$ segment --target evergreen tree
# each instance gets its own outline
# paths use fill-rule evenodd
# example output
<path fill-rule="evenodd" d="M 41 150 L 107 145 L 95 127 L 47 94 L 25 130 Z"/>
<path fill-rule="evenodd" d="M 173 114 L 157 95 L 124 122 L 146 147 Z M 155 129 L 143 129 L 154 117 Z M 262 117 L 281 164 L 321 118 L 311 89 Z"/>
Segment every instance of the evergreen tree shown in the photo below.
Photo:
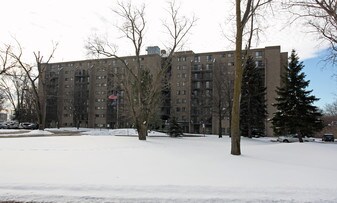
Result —
<path fill-rule="evenodd" d="M 252 137 L 253 133 L 264 132 L 265 126 L 265 121 L 267 113 L 266 108 L 266 103 L 265 99 L 266 89 L 263 82 L 262 74 L 261 70 L 256 65 L 254 59 L 250 56 L 247 60 L 245 66 L 243 74 L 241 95 L 240 114 L 240 122 L 241 134 L 244 136 Z"/>
<path fill-rule="evenodd" d="M 284 76 L 282 77 L 283 83 L 282 87 L 277 88 L 277 92 L 278 96 L 274 105 L 277 109 L 272 121 L 274 131 L 277 135 L 288 134 L 298 134 L 300 142 L 303 142 L 302 136 L 309 136 L 315 132 L 319 131 L 324 127 L 321 118 L 322 114 L 317 107 L 312 104 L 319 99 L 312 95 L 311 96 L 312 90 L 306 90 L 310 81 L 305 81 L 305 74 L 301 72 L 304 66 L 303 62 L 299 62 L 299 58 L 294 50 L 293 50 L 289 59 L 290 60 Z"/>
<path fill-rule="evenodd" d="M 169 135 L 172 137 L 178 137 L 183 135 L 183 130 L 182 128 L 177 121 L 177 119 L 178 118 L 174 117 L 170 120 L 169 133 Z"/>

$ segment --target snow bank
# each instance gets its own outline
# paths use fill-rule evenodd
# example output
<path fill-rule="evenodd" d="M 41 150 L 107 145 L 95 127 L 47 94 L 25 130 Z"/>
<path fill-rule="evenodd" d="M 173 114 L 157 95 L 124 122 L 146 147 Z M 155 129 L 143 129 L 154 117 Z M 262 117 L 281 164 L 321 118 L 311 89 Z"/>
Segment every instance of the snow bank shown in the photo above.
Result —
<path fill-rule="evenodd" d="M 80 133 L 83 135 L 102 136 L 138 136 L 138 133 L 136 129 L 132 129 L 126 128 L 128 129 L 95 129 Z M 149 131 L 148 134 L 148 136 L 152 136 L 167 137 L 168 135 L 168 134 L 160 132 L 154 131 Z"/>
<path fill-rule="evenodd" d="M 46 130 L 22 130 L 17 129 L 15 130 L 11 130 L 5 131 L 7 130 L 2 130 L 0 134 L 0 137 L 21 137 L 38 136 L 51 135 L 55 134 L 51 132 Z"/>
<path fill-rule="evenodd" d="M 98 130 L 94 130 L 84 136 L 20 138 L 0 139 L 0 181 L 0 200 L 11 200 L 43 202 L 337 202 L 337 163 L 333 157 L 337 152 L 337 143 L 293 143 L 289 144 L 270 142 L 265 139 L 242 139 L 242 156 L 230 156 L 230 139 L 226 137 L 220 139 L 215 136 L 178 138 L 162 137 L 148 137 L 147 141 L 140 141 L 134 136 L 98 136 Z"/>

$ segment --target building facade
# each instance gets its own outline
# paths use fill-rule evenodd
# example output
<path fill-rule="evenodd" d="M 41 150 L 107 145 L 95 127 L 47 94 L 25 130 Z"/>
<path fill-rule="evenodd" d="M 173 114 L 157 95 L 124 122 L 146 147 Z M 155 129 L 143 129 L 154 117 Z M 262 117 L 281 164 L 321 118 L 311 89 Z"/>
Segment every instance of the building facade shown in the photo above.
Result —
<path fill-rule="evenodd" d="M 124 79 L 125 70 L 122 62 L 116 59 L 110 58 L 106 59 L 88 60 L 45 64 L 46 92 L 46 121 L 47 127 L 65 126 L 94 127 L 107 127 L 111 128 L 124 127 L 132 127 L 132 123 L 127 114 L 128 110 L 124 98 L 120 81 Z M 205 53 L 195 53 L 191 51 L 175 52 L 168 74 L 169 87 L 163 91 L 163 103 L 160 111 L 163 127 L 171 117 L 176 117 L 186 133 L 218 133 L 220 129 L 225 133 L 229 132 L 229 122 L 231 95 L 234 79 L 234 51 L 211 52 Z M 268 117 L 271 117 L 275 109 L 272 105 L 276 96 L 275 88 L 281 85 L 281 75 L 287 63 L 287 53 L 281 53 L 279 46 L 250 50 L 249 54 L 254 57 L 257 67 L 261 70 L 267 89 L 266 97 Z M 155 51 L 141 57 L 141 64 L 155 71 L 161 68 L 163 58 L 159 55 L 159 51 L 156 46 Z M 130 56 L 121 58 L 129 64 L 135 62 L 135 57 Z M 266 123 L 266 134 L 271 135 L 272 131 L 267 118 Z M 118 99 L 112 101 L 107 98 L 114 94 Z"/>

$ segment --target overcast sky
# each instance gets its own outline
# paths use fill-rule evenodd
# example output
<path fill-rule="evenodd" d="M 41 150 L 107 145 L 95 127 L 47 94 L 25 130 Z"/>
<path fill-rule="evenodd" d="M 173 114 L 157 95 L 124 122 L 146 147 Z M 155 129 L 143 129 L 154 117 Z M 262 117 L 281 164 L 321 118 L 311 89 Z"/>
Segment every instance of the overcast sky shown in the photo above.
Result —
<path fill-rule="evenodd" d="M 59 43 L 53 62 L 76 60 L 86 59 L 85 41 L 92 35 L 109 36 L 110 40 L 119 45 L 119 55 L 132 55 L 132 49 L 119 32 L 117 32 L 114 26 L 118 22 L 111 10 L 116 4 L 116 0 L 78 0 L 11 0 L 2 2 L 0 16 L 2 22 L 0 28 L 0 43 L 11 43 L 14 37 L 19 41 L 24 49 L 25 57 L 33 59 L 32 50 L 39 50 L 47 55 L 52 48 L 52 43 Z M 210 0 L 204 1 L 184 0 L 179 3 L 183 14 L 187 16 L 195 15 L 199 19 L 193 29 L 183 50 L 192 50 L 196 53 L 218 51 L 233 49 L 233 44 L 224 37 L 223 33 L 230 35 L 230 27 L 227 19 L 234 14 L 234 8 L 231 0 Z M 297 50 L 301 60 L 315 58 L 320 51 L 327 47 L 320 43 L 315 36 L 308 34 L 301 23 L 295 23 L 287 26 L 288 14 L 284 11 L 279 11 L 274 5 L 273 14 L 268 14 L 263 24 L 267 27 L 260 36 L 260 40 L 256 47 L 260 47 L 280 45 L 282 51 L 289 52 L 293 49 Z M 167 39 L 162 23 L 168 16 L 166 11 L 167 5 L 167 0 L 144 0 L 146 7 L 147 31 L 143 50 L 144 54 L 146 46 L 156 45 L 162 48 Z M 330 102 L 333 96 L 329 94 Z"/>
<path fill-rule="evenodd" d="M 52 48 L 52 41 L 60 43 L 54 61 L 84 59 L 86 52 L 84 48 L 84 43 L 87 38 L 93 34 L 104 35 L 108 35 L 111 39 L 116 40 L 116 44 L 124 44 L 125 41 L 114 27 L 117 21 L 111 10 L 116 4 L 114 0 L 100 0 L 96 1 L 88 0 L 77 1 L 73 0 L 13 0 L 2 2 L 0 16 L 2 20 L 2 26 L 0 26 L 1 42 L 8 42 L 13 36 L 27 49 L 31 49 L 45 51 Z M 199 19 L 196 25 L 191 32 L 188 42 L 183 49 L 201 52 L 218 51 L 232 49 L 233 45 L 224 37 L 223 33 L 230 35 L 230 27 L 227 20 L 233 13 L 233 5 L 230 0 L 211 0 L 205 1 L 185 0 L 180 2 L 182 13 L 187 16 L 195 15 Z M 298 50 L 299 54 L 303 59 L 314 56 L 318 50 L 325 47 L 317 42 L 314 36 L 306 34 L 303 30 L 303 26 L 296 24 L 290 26 L 286 26 L 287 18 L 285 12 L 278 11 L 274 9 L 274 15 L 268 14 L 265 22 L 263 22 L 267 28 L 261 36 L 258 47 L 281 45 L 283 51 L 290 51 L 294 48 Z M 167 6 L 167 0 L 145 0 L 146 8 L 146 18 L 148 24 L 144 46 L 155 45 L 162 47 L 166 39 L 165 31 L 162 25 L 162 20 L 168 17 L 166 10 Z M 120 46 L 120 50 L 121 54 L 128 54 L 129 50 L 121 50 L 125 48 Z"/>

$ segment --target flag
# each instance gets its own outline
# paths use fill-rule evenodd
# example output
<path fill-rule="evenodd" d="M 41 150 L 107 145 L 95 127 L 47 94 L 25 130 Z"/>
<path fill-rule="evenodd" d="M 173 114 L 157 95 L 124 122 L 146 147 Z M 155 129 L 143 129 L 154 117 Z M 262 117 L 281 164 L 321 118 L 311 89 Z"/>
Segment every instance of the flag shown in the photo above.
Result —
<path fill-rule="evenodd" d="M 111 95 L 107 98 L 110 100 L 116 100 L 118 97 L 115 95 Z"/>

